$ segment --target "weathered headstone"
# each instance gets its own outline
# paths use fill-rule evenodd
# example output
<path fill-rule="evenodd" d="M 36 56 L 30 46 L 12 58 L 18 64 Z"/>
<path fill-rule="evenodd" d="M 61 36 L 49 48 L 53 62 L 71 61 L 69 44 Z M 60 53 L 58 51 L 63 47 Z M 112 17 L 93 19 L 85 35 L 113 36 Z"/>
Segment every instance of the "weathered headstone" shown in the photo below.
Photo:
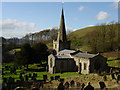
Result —
<path fill-rule="evenodd" d="M 59 74 L 58 76 L 55 76 L 55 80 L 61 79 L 60 78 Z"/>
<path fill-rule="evenodd" d="M 30 90 L 39 90 L 39 88 L 34 87 Z"/>
<path fill-rule="evenodd" d="M 70 83 L 70 86 L 73 87 L 74 87 L 74 85 L 75 83 L 73 79 Z"/>
<path fill-rule="evenodd" d="M 111 74 L 112 79 L 116 79 L 114 73 Z"/>
<path fill-rule="evenodd" d="M 117 83 L 120 84 L 120 75 L 118 75 L 117 78 Z"/>
<path fill-rule="evenodd" d="M 105 74 L 103 77 L 104 82 L 105 81 L 107 81 L 107 76 Z"/>
<path fill-rule="evenodd" d="M 69 87 L 69 82 L 67 81 L 64 85 L 65 89 L 68 89 Z"/>
<path fill-rule="evenodd" d="M 94 89 L 93 85 L 92 87 L 89 81 L 88 85 L 83 89 L 86 90 L 94 90 Z"/>
<path fill-rule="evenodd" d="M 64 83 L 64 79 L 62 77 L 60 80 L 61 83 Z"/>
<path fill-rule="evenodd" d="M 81 86 L 80 82 L 76 82 L 77 89 L 78 88 L 82 87 Z"/>
<path fill-rule="evenodd" d="M 46 81 L 47 79 L 47 75 L 43 75 L 43 80 Z"/>
<path fill-rule="evenodd" d="M 44 85 L 43 82 L 40 82 L 39 87 L 42 87 L 43 89 Z"/>
<path fill-rule="evenodd" d="M 36 81 L 36 77 L 32 76 L 31 79 L 32 80 Z"/>
<path fill-rule="evenodd" d="M 64 90 L 65 88 L 62 82 L 58 85 L 58 90 Z"/>
<path fill-rule="evenodd" d="M 25 90 L 25 88 L 21 87 L 17 87 L 13 90 Z"/>
<path fill-rule="evenodd" d="M 84 90 L 85 85 L 86 84 L 82 83 L 81 88 L 81 90 Z"/>
<path fill-rule="evenodd" d="M 110 69 L 110 74 L 112 74 L 113 73 L 113 69 L 111 67 Z"/>
<path fill-rule="evenodd" d="M 52 75 L 50 78 L 51 81 L 55 79 L 54 78 Z"/>
<path fill-rule="evenodd" d="M 105 83 L 103 82 L 99 82 L 100 87 L 101 89 L 105 89 L 106 87 Z"/>

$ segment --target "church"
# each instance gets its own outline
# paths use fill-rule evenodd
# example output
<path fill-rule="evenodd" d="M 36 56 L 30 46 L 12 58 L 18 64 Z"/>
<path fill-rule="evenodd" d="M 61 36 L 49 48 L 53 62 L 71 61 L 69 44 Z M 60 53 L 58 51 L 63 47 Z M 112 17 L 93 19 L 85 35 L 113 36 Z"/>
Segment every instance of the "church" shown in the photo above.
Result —
<path fill-rule="evenodd" d="M 50 72 L 52 74 L 56 73 L 71 72 L 77 72 L 81 74 L 85 74 L 101 72 L 105 71 L 107 67 L 107 62 L 106 64 L 107 59 L 101 55 L 99 54 L 90 54 L 86 52 L 84 52 L 77 50 L 71 50 L 70 48 L 70 44 L 71 42 L 67 40 L 66 30 L 65 25 L 64 12 L 62 8 L 61 20 L 60 21 L 60 25 L 58 33 L 58 36 L 56 41 L 53 40 L 53 48 L 55 51 L 55 53 L 54 54 L 50 54 L 48 57 L 48 72 Z"/>

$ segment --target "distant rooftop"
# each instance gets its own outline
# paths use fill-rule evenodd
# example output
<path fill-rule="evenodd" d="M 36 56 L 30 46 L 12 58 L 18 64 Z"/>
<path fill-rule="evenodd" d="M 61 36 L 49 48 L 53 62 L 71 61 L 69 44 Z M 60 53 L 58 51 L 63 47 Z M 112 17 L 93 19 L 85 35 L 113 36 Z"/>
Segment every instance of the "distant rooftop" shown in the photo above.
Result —
<path fill-rule="evenodd" d="M 75 50 L 71 50 L 65 49 L 58 52 L 60 53 L 64 53 L 68 54 L 76 52 Z"/>

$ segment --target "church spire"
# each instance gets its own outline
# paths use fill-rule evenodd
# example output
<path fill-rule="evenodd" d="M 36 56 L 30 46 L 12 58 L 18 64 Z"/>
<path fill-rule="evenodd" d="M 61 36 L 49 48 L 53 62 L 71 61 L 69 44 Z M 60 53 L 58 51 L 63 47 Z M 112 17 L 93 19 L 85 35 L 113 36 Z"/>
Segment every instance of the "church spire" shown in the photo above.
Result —
<path fill-rule="evenodd" d="M 65 41 L 67 41 L 66 32 L 65 23 L 64 14 L 63 7 L 62 10 L 60 25 L 58 35 L 58 40 L 60 40 L 64 42 Z"/>

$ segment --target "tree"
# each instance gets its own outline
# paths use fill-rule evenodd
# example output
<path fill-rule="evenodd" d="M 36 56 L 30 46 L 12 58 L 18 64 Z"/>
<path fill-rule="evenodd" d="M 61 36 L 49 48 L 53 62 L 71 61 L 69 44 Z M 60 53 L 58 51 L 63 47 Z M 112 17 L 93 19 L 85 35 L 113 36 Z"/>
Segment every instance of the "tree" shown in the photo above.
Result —
<path fill-rule="evenodd" d="M 43 43 L 40 42 L 38 43 L 33 44 L 34 56 L 34 61 L 37 63 L 42 63 L 40 62 L 45 61 L 49 58 L 47 58 L 49 54 L 48 49 L 48 47 Z"/>
<path fill-rule="evenodd" d="M 18 65 L 27 65 L 33 63 L 33 50 L 30 45 L 31 44 L 25 44 L 21 47 L 21 51 L 17 53 L 16 53 L 15 57 L 17 66 Z"/>

